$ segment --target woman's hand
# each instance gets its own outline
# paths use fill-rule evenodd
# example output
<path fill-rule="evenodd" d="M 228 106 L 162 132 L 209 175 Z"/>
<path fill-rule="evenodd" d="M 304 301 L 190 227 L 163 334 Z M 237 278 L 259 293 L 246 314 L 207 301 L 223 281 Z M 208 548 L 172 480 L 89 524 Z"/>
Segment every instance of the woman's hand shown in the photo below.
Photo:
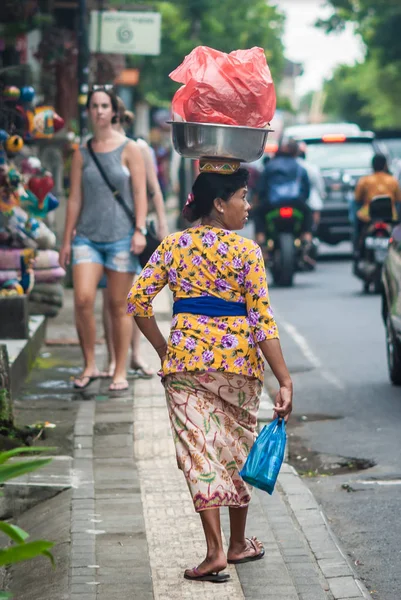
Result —
<path fill-rule="evenodd" d="M 287 422 L 292 411 L 292 398 L 293 394 L 292 385 L 290 386 L 282 386 L 277 394 L 275 398 L 274 418 L 282 417 Z"/>
<path fill-rule="evenodd" d="M 133 254 L 138 255 L 142 253 L 146 246 L 146 237 L 139 231 L 135 231 L 132 237 L 131 241 L 131 245 L 130 249 Z"/>
<path fill-rule="evenodd" d="M 64 241 L 61 247 L 59 254 L 59 262 L 60 266 L 64 269 L 70 264 L 71 254 L 71 242 L 68 242 Z"/>

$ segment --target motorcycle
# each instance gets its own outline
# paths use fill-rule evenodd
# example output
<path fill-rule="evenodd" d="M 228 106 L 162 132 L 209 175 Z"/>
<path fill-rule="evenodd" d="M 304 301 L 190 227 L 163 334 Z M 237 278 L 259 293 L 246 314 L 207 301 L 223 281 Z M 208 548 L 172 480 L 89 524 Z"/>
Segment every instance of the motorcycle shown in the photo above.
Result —
<path fill-rule="evenodd" d="M 375 293 L 380 293 L 382 289 L 382 272 L 383 264 L 386 258 L 394 224 L 391 197 L 387 196 L 376 196 L 371 203 L 369 209 L 370 222 L 366 225 L 359 238 L 359 254 L 354 263 L 354 274 L 363 281 L 363 288 L 365 293 L 368 293 L 372 286 Z"/>
<path fill-rule="evenodd" d="M 313 270 L 317 255 L 317 245 L 315 240 L 307 250 L 301 238 L 303 220 L 305 215 L 299 205 L 294 206 L 290 202 L 268 210 L 265 216 L 267 238 L 265 252 L 266 266 L 271 272 L 275 285 L 283 287 L 292 287 L 295 272 Z"/>

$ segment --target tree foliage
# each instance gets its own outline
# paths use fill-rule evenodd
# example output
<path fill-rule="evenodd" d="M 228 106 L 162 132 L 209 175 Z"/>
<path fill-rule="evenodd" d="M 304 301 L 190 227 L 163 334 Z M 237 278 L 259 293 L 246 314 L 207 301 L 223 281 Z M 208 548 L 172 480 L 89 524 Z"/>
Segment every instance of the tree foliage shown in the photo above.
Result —
<path fill-rule="evenodd" d="M 274 6 L 264 0 L 219 0 L 177 0 L 169 2 L 162 0 L 148 3 L 155 9 L 160 11 L 162 16 L 162 31 L 161 54 L 156 57 L 129 57 L 130 65 L 141 69 L 139 94 L 152 104 L 162 104 L 170 101 L 178 86 L 167 77 L 197 45 L 206 45 L 225 52 L 257 46 L 263 47 L 274 78 L 277 79 L 281 73 L 284 61 L 282 38 L 284 23 L 284 18 Z"/>
<path fill-rule="evenodd" d="M 329 33 L 341 31 L 349 21 L 354 23 L 356 32 L 360 34 L 366 46 L 366 56 L 365 61 L 352 67 L 340 66 L 335 72 L 332 79 L 326 83 L 327 100 L 325 110 L 332 115 L 354 121 L 364 127 L 387 128 L 396 127 L 401 128 L 401 111 L 400 104 L 401 82 L 400 78 L 401 68 L 401 4 L 399 0 L 329 0 L 335 11 L 327 21 L 321 21 L 317 24 Z"/>
<path fill-rule="evenodd" d="M 347 22 L 353 22 L 356 26 L 356 30 L 361 36 L 368 49 L 368 57 L 370 52 L 374 53 L 380 64 L 384 65 L 389 62 L 401 61 L 401 37 L 399 33 L 401 29 L 401 4 L 399 0 L 328 0 L 333 7 L 334 13 L 327 21 L 319 20 L 318 25 L 330 33 L 343 30 Z"/>

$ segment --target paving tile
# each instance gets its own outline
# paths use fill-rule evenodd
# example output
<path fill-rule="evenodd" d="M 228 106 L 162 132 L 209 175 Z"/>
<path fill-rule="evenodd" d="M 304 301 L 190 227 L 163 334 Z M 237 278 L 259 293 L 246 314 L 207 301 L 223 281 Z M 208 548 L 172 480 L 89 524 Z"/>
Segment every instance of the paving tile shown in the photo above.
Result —
<path fill-rule="evenodd" d="M 74 448 L 81 449 L 88 448 L 92 448 L 93 439 L 92 436 L 88 436 L 79 435 L 81 436 L 76 436 L 74 439 Z"/>
<path fill-rule="evenodd" d="M 319 567 L 326 578 L 331 578 L 335 577 L 348 576 L 352 575 L 351 571 L 348 565 L 345 560 L 341 559 L 322 559 L 318 561 Z"/>
<path fill-rule="evenodd" d="M 284 465 L 275 494 L 271 497 L 256 490 L 249 512 L 248 527 L 249 535 L 259 535 L 266 548 L 266 560 L 227 568 L 232 580 L 223 586 L 189 582 L 182 578 L 184 569 L 197 563 L 204 557 L 205 545 L 199 517 L 194 511 L 184 477 L 177 468 L 174 448 L 163 389 L 158 378 L 148 381 L 138 380 L 133 383 L 133 396 L 102 402 L 82 403 L 76 425 L 77 441 L 74 460 L 82 483 L 73 492 L 71 526 L 72 538 L 71 561 L 71 599 L 88 600 L 132 600 L 245 600 L 328 600 L 329 596 L 322 587 L 324 580 L 311 551 L 315 552 L 322 571 L 330 580 L 330 589 L 336 600 L 347 597 L 335 595 L 353 590 L 353 598 L 360 598 L 359 590 L 351 577 L 336 577 L 344 574 L 343 565 L 336 563 L 339 554 L 322 521 L 318 505 L 303 483 L 288 465 Z M 144 343 L 144 358 L 153 368 L 158 368 L 158 360 Z M 225 545 L 229 532 L 228 511 L 223 511 L 222 520 Z M 294 514 L 305 529 L 310 544 L 305 539 L 296 522 Z M 102 535 L 86 534 L 87 530 L 103 530 Z M 88 565 L 98 565 L 97 569 L 89 569 Z M 100 583 L 94 587 L 86 583 Z"/>
<path fill-rule="evenodd" d="M 347 599 L 353 597 L 361 597 L 361 593 L 359 588 L 356 583 L 353 577 L 338 577 L 334 578 L 329 578 L 328 581 L 330 588 L 335 600 Z"/>
<path fill-rule="evenodd" d="M 167 412 L 164 404 L 158 408 L 152 407 L 151 411 L 135 403 L 134 418 L 135 459 L 140 477 L 142 499 L 147 537 L 149 542 L 149 552 L 155 600 L 167 600 L 171 598 L 195 600 L 243 600 L 244 596 L 235 568 L 230 567 L 231 581 L 223 586 L 212 586 L 198 581 L 195 586 L 183 579 L 184 570 L 200 561 L 205 552 L 204 540 L 199 517 L 194 511 L 191 498 L 182 473 L 177 469 Z M 166 550 L 166 544 L 178 539 L 181 544 L 174 546 L 174 553 Z M 134 392 L 137 399 L 137 382 L 134 382 Z M 149 387 L 147 393 L 149 399 Z"/>

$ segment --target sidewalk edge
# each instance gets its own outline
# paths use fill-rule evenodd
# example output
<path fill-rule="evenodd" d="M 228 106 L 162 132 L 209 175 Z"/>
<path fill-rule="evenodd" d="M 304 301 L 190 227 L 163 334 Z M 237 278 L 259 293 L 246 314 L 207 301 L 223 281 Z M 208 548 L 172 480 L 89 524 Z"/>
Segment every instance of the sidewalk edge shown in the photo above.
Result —
<path fill-rule="evenodd" d="M 0 342 L 7 347 L 9 358 L 11 388 L 11 395 L 14 399 L 18 394 L 25 380 L 29 374 L 36 359 L 40 352 L 45 339 L 47 320 L 45 316 L 38 316 L 30 317 L 29 324 L 29 337 L 25 340 L 5 340 Z"/>
<path fill-rule="evenodd" d="M 367 599 L 372 597 L 360 578 L 342 547 L 340 542 L 330 526 L 322 507 L 317 501 L 312 492 L 294 467 L 288 463 L 289 449 L 289 437 L 287 439 L 284 463 L 278 481 L 278 493 L 284 495 L 309 548 L 312 554 L 321 575 L 330 587 L 331 593 L 337 598 L 354 600 L 359 597 Z M 352 577 L 359 594 L 343 595 L 337 595 L 335 580 L 348 578 Z M 323 572 L 321 561 L 332 560 L 340 574 L 330 576 L 330 571 Z M 340 557 L 341 561 L 337 562 L 333 554 L 324 544 L 327 539 L 326 532 Z M 268 383 L 265 379 L 264 390 L 273 405 Z M 258 418 L 259 425 L 264 425 L 272 419 Z M 342 575 L 341 568 L 345 568 Z"/>
<path fill-rule="evenodd" d="M 317 501 L 309 488 L 300 476 L 294 467 L 285 462 L 279 481 L 280 492 L 284 495 L 300 529 L 313 555 L 320 572 L 329 585 L 335 598 L 358 598 L 353 591 L 347 596 L 343 592 L 338 596 L 336 592 L 337 584 L 350 584 L 350 577 L 359 591 L 359 597 L 367 599 L 371 597 L 370 593 L 354 569 L 352 564 L 342 547 L 341 542 L 334 533 L 321 506 Z M 338 571 L 335 575 L 323 570 L 322 565 L 325 561 L 329 561 L 328 567 L 334 568 Z M 333 545 L 331 549 L 329 539 Z M 315 519 L 318 514 L 319 519 Z"/>

